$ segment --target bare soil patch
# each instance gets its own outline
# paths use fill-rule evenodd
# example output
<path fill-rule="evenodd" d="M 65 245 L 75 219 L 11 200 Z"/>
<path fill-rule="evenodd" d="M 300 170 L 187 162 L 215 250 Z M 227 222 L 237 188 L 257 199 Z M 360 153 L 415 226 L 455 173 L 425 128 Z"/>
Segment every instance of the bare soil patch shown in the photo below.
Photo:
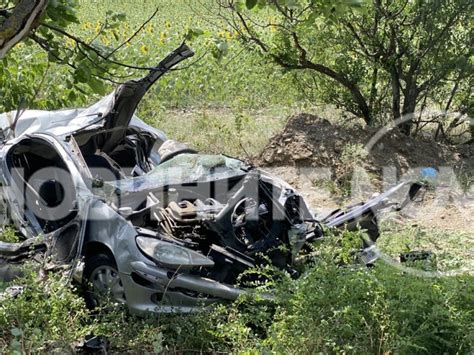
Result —
<path fill-rule="evenodd" d="M 327 187 L 317 183 L 316 180 L 323 178 L 340 184 L 353 170 L 348 168 L 347 147 L 357 145 L 364 146 L 378 130 L 374 128 L 346 127 L 335 125 L 325 119 L 309 114 L 299 114 L 290 118 L 283 130 L 272 138 L 259 156 L 255 159 L 257 164 L 283 178 L 298 189 L 317 213 L 345 205 L 352 201 L 346 196 L 337 195 Z M 427 194 L 422 202 L 413 205 L 409 211 L 401 215 L 401 223 L 446 229 L 472 231 L 474 224 L 474 201 L 472 179 L 474 168 L 474 151 L 472 146 L 456 146 L 435 142 L 428 138 L 409 138 L 394 130 L 383 136 L 365 156 L 359 158 L 355 165 L 366 170 L 380 192 L 383 188 L 382 184 L 376 185 L 381 179 L 383 167 L 390 166 L 396 168 L 399 177 L 412 169 L 424 167 L 441 167 L 452 168 L 457 181 L 451 186 L 450 182 L 439 186 L 434 193 Z M 311 169 L 316 171 L 316 175 L 307 174 Z M 466 178 L 472 182 L 464 185 Z M 321 168 L 327 171 L 321 175 Z M 457 188 L 451 187 L 457 184 Z"/>

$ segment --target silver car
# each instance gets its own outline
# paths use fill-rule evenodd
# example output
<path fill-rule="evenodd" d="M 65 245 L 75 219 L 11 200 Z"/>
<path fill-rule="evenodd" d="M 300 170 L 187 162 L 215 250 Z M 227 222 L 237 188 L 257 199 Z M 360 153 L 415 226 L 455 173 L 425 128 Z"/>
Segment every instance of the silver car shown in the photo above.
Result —
<path fill-rule="evenodd" d="M 335 227 L 348 226 L 366 228 L 373 242 L 378 236 L 376 213 L 385 203 L 386 198 L 407 185 L 402 183 L 374 199 L 342 211 L 338 210 L 323 217 L 315 217 L 301 196 L 285 182 L 241 160 L 222 155 L 200 154 L 182 144 L 167 139 L 164 133 L 146 124 L 134 115 L 138 103 L 153 83 L 175 65 L 194 54 L 184 43 L 162 61 L 142 79 L 129 81 L 119 86 L 114 92 L 88 108 L 46 112 L 33 110 L 0 114 L 2 143 L 0 147 L 1 179 L 2 188 L 0 215 L 3 225 L 13 225 L 21 239 L 15 243 L 0 242 L 0 280 L 11 281 L 22 275 L 22 265 L 27 262 L 56 269 L 67 267 L 83 286 L 86 303 L 95 308 L 105 294 L 127 305 L 132 313 L 152 311 L 160 312 L 181 311 L 186 312 L 216 301 L 233 300 L 249 290 L 235 285 L 244 271 L 267 262 L 297 277 L 294 261 L 309 242 L 323 236 L 322 224 Z M 362 254 L 368 264 L 376 257 L 369 242 Z"/>

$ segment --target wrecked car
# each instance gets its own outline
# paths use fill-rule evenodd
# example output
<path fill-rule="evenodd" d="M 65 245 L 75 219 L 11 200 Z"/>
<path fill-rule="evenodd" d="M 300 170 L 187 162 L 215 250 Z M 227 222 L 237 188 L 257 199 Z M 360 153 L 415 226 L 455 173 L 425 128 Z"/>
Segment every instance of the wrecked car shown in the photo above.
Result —
<path fill-rule="evenodd" d="M 114 92 L 88 108 L 45 112 L 33 110 L 0 114 L 1 138 L 0 156 L 2 193 L 0 201 L 0 217 L 3 225 L 13 225 L 22 239 L 15 243 L 0 242 L 0 280 L 11 281 L 21 275 L 22 265 L 27 261 L 39 262 L 56 268 L 67 267 L 83 286 L 86 302 L 90 308 L 99 304 L 101 295 L 107 294 L 117 301 L 126 304 L 131 312 L 138 313 L 148 311 L 191 311 L 203 305 L 224 300 L 234 300 L 248 289 L 236 286 L 239 277 L 244 271 L 267 262 L 297 277 L 298 273 L 293 266 L 294 261 L 306 244 L 324 236 L 323 225 L 331 227 L 365 228 L 373 242 L 378 236 L 376 213 L 391 195 L 407 184 L 401 183 L 376 198 L 344 210 L 337 210 L 323 217 L 316 217 L 299 193 L 282 180 L 242 160 L 222 155 L 201 154 L 183 144 L 168 140 L 163 132 L 146 124 L 134 115 L 137 105 L 150 87 L 164 74 L 183 60 L 192 56 L 194 52 L 184 44 L 164 59 L 142 79 L 129 81 L 119 86 Z M 368 245 L 363 254 L 367 263 L 373 262 L 375 256 Z"/>

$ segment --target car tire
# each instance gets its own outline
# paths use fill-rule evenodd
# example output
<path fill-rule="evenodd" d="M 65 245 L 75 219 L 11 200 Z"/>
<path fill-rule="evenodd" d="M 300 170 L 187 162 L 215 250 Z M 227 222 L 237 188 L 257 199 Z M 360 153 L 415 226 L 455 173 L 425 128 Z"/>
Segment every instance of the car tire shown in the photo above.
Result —
<path fill-rule="evenodd" d="M 115 261 L 111 255 L 101 253 L 86 258 L 83 274 L 83 286 L 86 305 L 89 309 L 105 306 L 108 300 L 114 303 L 124 304 L 126 301 L 123 285 Z"/>

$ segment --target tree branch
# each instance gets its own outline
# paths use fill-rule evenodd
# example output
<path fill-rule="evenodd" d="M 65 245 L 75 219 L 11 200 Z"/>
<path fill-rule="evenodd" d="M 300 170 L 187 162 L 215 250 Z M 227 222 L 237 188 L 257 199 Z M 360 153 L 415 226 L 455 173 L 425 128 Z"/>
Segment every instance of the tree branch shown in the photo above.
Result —
<path fill-rule="evenodd" d="M 153 70 L 153 67 L 145 67 L 132 65 L 120 62 L 110 59 L 106 56 L 100 51 L 96 48 L 77 37 L 69 33 L 64 30 L 53 25 L 43 23 L 41 25 L 61 34 L 73 40 L 77 43 L 90 50 L 96 53 L 100 58 L 109 62 L 116 65 L 131 69 L 142 70 Z"/>
<path fill-rule="evenodd" d="M 299 62 L 302 68 L 314 70 L 331 78 L 348 89 L 353 97 L 363 117 L 367 124 L 371 124 L 372 119 L 370 109 L 364 97 L 359 88 L 355 83 L 351 81 L 345 76 L 322 64 L 313 62 L 307 58 L 307 50 L 302 46 L 296 33 L 292 32 L 292 37 L 294 44 L 300 55 Z"/>
<path fill-rule="evenodd" d="M 30 34 L 31 31 L 39 25 L 39 19 L 46 8 L 49 0 L 20 0 L 14 8 L 11 13 L 4 22 L 0 24 L 0 59 L 4 57 L 10 49 L 11 49 L 18 43 Z"/>
<path fill-rule="evenodd" d="M 75 70 L 77 69 L 77 66 L 69 62 L 67 59 L 59 57 L 55 51 L 50 47 L 48 42 L 44 39 L 35 35 L 36 34 L 30 34 L 30 38 L 36 43 L 44 50 L 57 60 L 67 66 Z M 123 82 L 113 81 L 115 80 L 98 75 L 94 74 L 92 75 L 100 79 L 107 81 L 116 85 L 123 84 Z"/>

